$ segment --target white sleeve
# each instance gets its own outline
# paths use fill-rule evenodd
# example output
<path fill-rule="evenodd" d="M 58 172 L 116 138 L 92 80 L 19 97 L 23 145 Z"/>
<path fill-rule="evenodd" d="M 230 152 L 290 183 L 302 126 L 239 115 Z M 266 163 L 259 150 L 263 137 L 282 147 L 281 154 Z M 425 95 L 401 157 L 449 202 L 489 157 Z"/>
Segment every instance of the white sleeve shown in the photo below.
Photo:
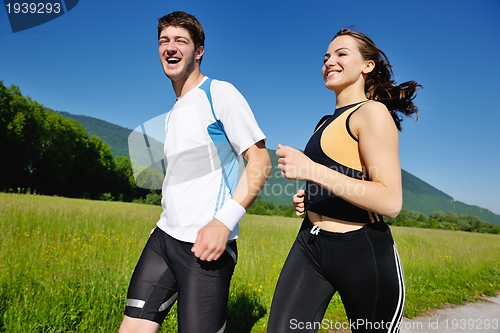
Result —
<path fill-rule="evenodd" d="M 239 156 L 245 151 L 254 144 L 266 138 L 264 134 L 261 130 L 249 105 L 246 100 L 238 90 L 230 83 L 223 81 L 213 80 L 211 87 L 211 93 L 213 100 L 213 106 L 217 119 L 221 120 L 229 140 Z"/>

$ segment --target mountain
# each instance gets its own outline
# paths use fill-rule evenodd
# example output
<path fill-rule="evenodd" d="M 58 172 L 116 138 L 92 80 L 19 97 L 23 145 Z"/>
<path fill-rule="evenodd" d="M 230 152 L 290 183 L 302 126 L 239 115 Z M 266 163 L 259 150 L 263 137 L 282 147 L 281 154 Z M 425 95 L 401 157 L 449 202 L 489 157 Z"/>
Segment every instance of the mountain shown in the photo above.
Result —
<path fill-rule="evenodd" d="M 500 225 L 500 215 L 495 214 L 489 210 L 473 205 L 469 205 L 455 200 L 450 196 L 422 180 L 407 172 L 402 169 L 403 195 L 403 208 L 410 211 L 416 211 L 428 215 L 435 212 L 451 212 L 456 215 L 476 215 L 480 220 Z M 128 138 L 132 130 L 101 120 L 91 117 L 71 114 L 67 112 L 59 112 L 63 117 L 74 119 L 86 128 L 88 134 L 96 136 L 110 145 L 112 151 L 115 156 L 129 156 L 128 142 Z M 299 189 L 304 187 L 304 182 L 288 180 L 281 177 L 281 173 L 277 168 L 277 157 L 274 150 L 269 150 L 273 168 L 269 178 L 261 192 L 261 199 L 264 201 L 270 201 L 278 205 L 287 205 L 291 204 L 291 197 Z"/>
<path fill-rule="evenodd" d="M 132 130 L 96 118 L 80 115 L 76 115 L 59 111 L 62 116 L 76 121 L 85 127 L 89 136 L 94 136 L 98 137 L 109 145 L 112 151 L 115 156 L 129 156 L 128 147 L 128 137 Z"/>
<path fill-rule="evenodd" d="M 475 205 L 469 205 L 460 201 L 456 201 L 450 196 L 432 186 L 418 178 L 403 170 L 402 172 L 403 190 L 403 208 L 409 210 L 421 212 L 427 215 L 440 211 L 446 213 L 451 212 L 457 215 L 475 215 L 481 220 L 500 225 L 500 215 L 495 214 L 489 210 Z"/>

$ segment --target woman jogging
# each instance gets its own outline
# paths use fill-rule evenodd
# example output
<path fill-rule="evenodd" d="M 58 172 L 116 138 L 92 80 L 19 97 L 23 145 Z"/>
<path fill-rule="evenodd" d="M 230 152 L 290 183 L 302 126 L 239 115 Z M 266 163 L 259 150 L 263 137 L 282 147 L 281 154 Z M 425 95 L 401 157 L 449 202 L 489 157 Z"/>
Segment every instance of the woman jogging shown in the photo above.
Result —
<path fill-rule="evenodd" d="M 405 294 L 403 272 L 389 227 L 383 220 L 383 216 L 397 217 L 402 205 L 402 186 L 398 147 L 398 132 L 401 128 L 402 115 L 419 114 L 413 102 L 418 83 L 410 81 L 397 85 L 393 79 L 392 67 L 385 55 L 366 34 L 342 28 L 333 38 L 324 57 L 322 72 L 326 87 L 336 93 L 336 108 L 334 113 L 320 120 L 303 153 L 291 147 L 278 145 L 278 167 L 286 179 L 306 180 L 306 189 L 297 193 L 293 199 L 297 214 L 307 213 L 282 270 L 271 305 L 268 333 L 295 332 L 315 332 L 324 326 L 323 316 L 333 295 L 338 292 L 343 302 L 352 332 L 398 332 L 403 310 Z"/>

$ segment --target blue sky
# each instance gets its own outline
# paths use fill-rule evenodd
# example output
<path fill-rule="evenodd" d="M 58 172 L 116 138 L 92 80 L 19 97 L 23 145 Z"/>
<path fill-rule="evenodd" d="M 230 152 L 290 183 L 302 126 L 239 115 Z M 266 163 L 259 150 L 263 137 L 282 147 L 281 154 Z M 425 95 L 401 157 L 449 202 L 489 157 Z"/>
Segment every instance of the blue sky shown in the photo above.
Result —
<path fill-rule="evenodd" d="M 334 111 L 335 95 L 324 87 L 320 73 L 323 56 L 332 37 L 340 28 L 353 25 L 365 32 L 384 50 L 392 63 L 397 81 L 415 80 L 424 86 L 415 100 L 420 112 L 419 120 L 405 119 L 400 137 L 400 154 L 402 168 L 450 195 L 456 200 L 483 207 L 500 215 L 500 152 L 500 107 L 498 103 L 500 70 L 500 0 L 486 0 L 354 1 L 268 1 L 202 0 L 126 2 L 115 0 L 99 1 L 81 0 L 70 12 L 50 22 L 22 32 L 12 33 L 5 8 L 0 9 L 0 79 L 7 85 L 18 85 L 23 93 L 51 109 L 99 118 L 131 129 L 169 110 L 175 99 L 169 80 L 164 76 L 158 59 L 156 23 L 159 17 L 175 10 L 183 10 L 193 14 L 201 21 L 207 34 L 202 70 L 208 76 L 233 83 L 247 99 L 268 139 L 267 146 L 274 149 L 278 143 L 303 149 L 318 119 Z"/>

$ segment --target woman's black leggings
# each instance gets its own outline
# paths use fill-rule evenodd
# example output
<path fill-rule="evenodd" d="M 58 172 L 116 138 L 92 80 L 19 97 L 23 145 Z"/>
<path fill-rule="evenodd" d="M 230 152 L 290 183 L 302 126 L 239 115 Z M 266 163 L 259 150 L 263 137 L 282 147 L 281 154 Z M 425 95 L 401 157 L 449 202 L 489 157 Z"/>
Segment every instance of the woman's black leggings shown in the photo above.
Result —
<path fill-rule="evenodd" d="M 345 233 L 335 233 L 322 230 L 313 226 L 306 217 L 291 249 L 278 281 L 272 303 L 267 332 L 271 333 L 294 332 L 317 332 L 318 328 L 333 329 L 341 326 L 356 332 L 382 332 L 393 333 L 398 332 L 403 312 L 405 293 L 402 267 L 389 227 L 383 222 L 368 224 L 361 229 Z M 335 323 L 323 316 L 332 297 L 337 290 L 342 300 L 348 319 L 347 323 Z"/>

